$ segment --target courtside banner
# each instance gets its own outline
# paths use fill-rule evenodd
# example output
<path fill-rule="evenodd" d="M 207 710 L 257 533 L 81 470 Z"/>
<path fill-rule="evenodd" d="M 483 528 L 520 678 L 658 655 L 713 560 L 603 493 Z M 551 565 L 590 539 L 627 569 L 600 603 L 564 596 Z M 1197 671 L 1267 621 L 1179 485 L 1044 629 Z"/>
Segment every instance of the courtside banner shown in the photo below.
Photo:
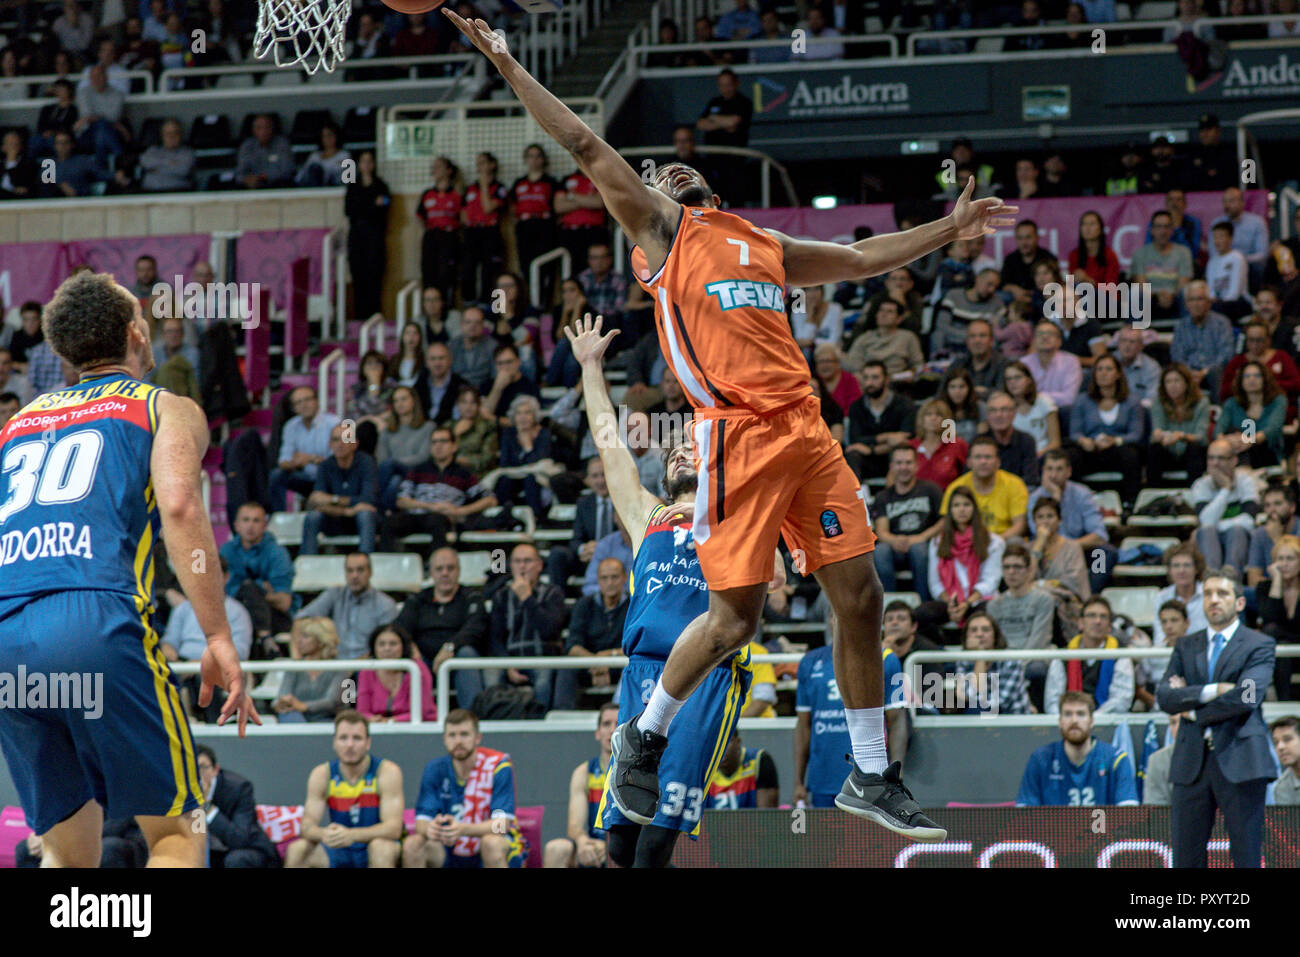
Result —
<path fill-rule="evenodd" d="M 804 809 L 705 811 L 699 841 L 679 841 L 672 860 L 677 867 L 1058 868 L 1169 868 L 1172 864 L 1170 810 L 1166 807 L 939 808 L 925 812 L 949 830 L 949 840 L 939 844 L 918 844 L 836 809 Z M 1300 806 L 1266 808 L 1263 863 L 1266 868 L 1300 867 Z M 1228 839 L 1220 819 L 1208 845 L 1211 868 L 1230 867 Z"/>

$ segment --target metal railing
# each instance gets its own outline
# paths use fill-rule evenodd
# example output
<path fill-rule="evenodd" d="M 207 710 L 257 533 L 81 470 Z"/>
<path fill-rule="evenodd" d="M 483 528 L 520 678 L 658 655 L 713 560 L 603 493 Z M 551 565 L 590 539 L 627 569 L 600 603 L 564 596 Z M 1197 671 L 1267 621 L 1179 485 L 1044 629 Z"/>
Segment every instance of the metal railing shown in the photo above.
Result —
<path fill-rule="evenodd" d="M 1295 210 L 1300 207 L 1300 193 L 1290 187 L 1285 187 L 1279 191 L 1276 214 L 1279 222 L 1279 228 L 1280 238 L 1285 240 L 1291 238 Z"/>
<path fill-rule="evenodd" d="M 1248 159 L 1255 161 L 1255 183 L 1260 184 L 1266 183 L 1258 144 L 1251 129 L 1252 126 L 1281 122 L 1296 123 L 1300 118 L 1300 109 L 1293 107 L 1254 112 L 1239 117 L 1236 122 L 1236 139 L 1239 167 Z M 1289 235 L 1289 219 L 1283 222 L 1283 239 Z M 1278 213 L 1281 216 L 1280 199 Z"/>
<path fill-rule="evenodd" d="M 668 44 L 649 43 L 632 47 L 632 54 L 637 60 L 637 66 L 644 68 L 644 56 L 655 53 L 700 51 L 715 52 L 731 50 L 747 51 L 757 49 L 791 47 L 793 42 L 791 37 L 782 37 L 778 39 L 758 39 L 701 43 L 697 42 Z M 887 46 L 889 58 L 899 58 L 899 44 L 896 36 L 887 34 L 848 35 L 829 37 L 814 37 L 809 34 L 804 41 L 809 49 L 837 45 L 844 47 L 851 45 L 857 47 L 873 44 Z M 823 62 L 836 57 L 818 58 L 792 54 L 790 62 Z M 748 58 L 743 58 L 740 63 L 748 62 Z"/>
<path fill-rule="evenodd" d="M 922 666 L 929 663 L 943 663 L 961 661 L 1035 661 L 1166 658 L 1173 653 L 1173 646 L 1158 647 L 1131 647 L 1108 649 L 1102 648 L 1090 649 L 1084 648 L 1014 649 L 979 651 L 962 650 L 942 651 L 913 651 L 907 656 L 906 673 L 913 692 L 909 699 L 908 706 L 913 718 L 917 717 L 917 701 L 916 690 L 922 686 Z M 1279 645 L 1276 650 L 1277 657 L 1300 657 L 1300 645 Z M 1054 715 L 1021 716 L 1041 719 L 1033 723 L 1056 725 L 1057 719 Z M 1123 717 L 1117 713 L 1112 717 Z"/>
<path fill-rule="evenodd" d="M 386 319 L 382 313 L 377 312 L 363 323 L 359 332 L 359 355 L 362 357 L 373 348 L 381 352 L 384 350 Z"/>
<path fill-rule="evenodd" d="M 760 161 L 760 201 L 763 208 L 771 207 L 772 181 L 772 170 L 776 171 L 778 180 L 784 191 L 787 205 L 798 206 L 798 198 L 789 173 L 785 166 L 765 153 L 751 148 L 723 146 L 698 147 L 697 152 L 703 156 L 720 155 L 733 156 Z M 619 149 L 619 153 L 626 158 L 639 158 L 674 154 L 674 147 L 670 145 L 645 145 Z M 715 187 L 719 184 L 709 184 Z"/>
<path fill-rule="evenodd" d="M 349 264 L 345 238 L 347 229 L 341 225 L 326 233 L 322 241 L 322 291 L 325 313 L 322 319 L 322 338 L 329 338 L 331 323 L 336 324 L 336 335 L 339 342 L 345 340 L 347 335 L 347 284 Z"/>
<path fill-rule="evenodd" d="M 439 726 L 450 707 L 450 692 L 451 672 L 462 670 L 502 670 L 510 668 L 521 670 L 566 670 L 596 668 L 624 668 L 629 664 L 629 658 L 622 654 L 605 656 L 549 656 L 450 658 L 440 666 L 435 676 L 436 698 Z M 762 662 L 768 664 L 797 663 L 803 658 L 803 653 L 776 653 L 759 656 Z"/>
<path fill-rule="evenodd" d="M 534 259 L 530 265 L 529 276 L 530 297 L 535 308 L 543 308 L 540 300 L 541 272 L 543 267 L 556 260 L 560 262 L 562 276 L 570 276 L 571 262 L 571 256 L 567 249 L 561 246 L 546 253 Z M 553 329 L 553 334 L 559 331 Z"/>
<path fill-rule="evenodd" d="M 77 87 L 81 79 L 81 74 L 71 74 L 64 76 L 57 74 L 41 74 L 39 75 L 27 75 L 10 78 L 0 78 L 0 86 L 25 86 L 28 95 L 21 99 L 3 101 L 0 106 L 31 106 L 35 102 L 46 102 L 52 98 L 42 92 L 43 88 L 63 78 Z M 131 90 L 130 96 L 152 94 L 155 90 L 153 74 L 146 70 L 127 70 L 125 74 L 130 82 Z M 136 82 L 143 86 L 142 90 L 135 90 Z"/>
<path fill-rule="evenodd" d="M 1009 39 L 1018 37 L 1075 34 L 1085 34 L 1091 44 L 1093 30 L 1119 29 L 1126 32 L 1141 31 L 1163 31 L 1171 27 L 1182 27 L 1178 20 L 1131 20 L 1106 23 L 1091 23 L 1028 27 L 1006 26 L 987 28 L 916 32 L 907 35 L 906 56 L 910 58 L 916 56 L 916 47 L 919 42 L 951 39 L 974 40 L 977 44 L 980 39 Z M 1027 50 L 1026 52 L 1040 53 L 1046 51 L 1038 50 Z M 1062 52 L 1059 48 L 1053 52 Z"/>
<path fill-rule="evenodd" d="M 323 359 L 318 368 L 318 393 L 322 411 L 329 412 L 342 417 L 346 410 L 346 355 L 341 348 L 335 348 Z M 335 386 L 332 403 L 329 385 L 329 373 L 332 367 L 335 372 Z"/>
<path fill-rule="evenodd" d="M 409 725 L 426 725 L 422 712 L 422 686 L 423 678 L 417 663 L 411 659 L 340 659 L 318 660 L 285 659 L 279 660 L 242 662 L 244 673 L 302 672 L 306 671 L 329 672 L 345 672 L 391 670 L 405 670 L 410 678 L 410 697 L 411 707 Z M 201 663 L 193 661 L 170 662 L 170 670 L 177 674 L 186 675 L 199 674 Z M 441 711 L 438 716 L 440 724 Z"/>
<path fill-rule="evenodd" d="M 395 336 L 400 338 L 400 333 L 406 323 L 420 314 L 422 293 L 420 280 L 412 279 L 402 286 L 396 295 L 395 308 Z"/>
<path fill-rule="evenodd" d="M 470 66 L 483 60 L 477 54 L 465 53 L 374 59 L 343 59 L 332 74 L 321 74 L 331 80 L 302 78 L 302 83 L 343 82 L 343 74 L 363 74 L 367 71 L 406 71 L 406 78 L 383 77 L 382 82 L 400 82 L 407 80 L 451 79 L 452 77 L 421 77 L 416 74 L 421 67 L 443 65 Z M 171 84 L 176 81 L 246 75 L 263 77 L 282 74 L 286 68 L 277 67 L 272 61 L 253 61 L 244 64 L 201 67 L 182 67 L 163 70 L 159 76 L 158 89 L 162 91 L 183 92 L 196 92 L 192 89 L 185 91 Z M 264 90 L 293 90 L 293 84 L 276 84 L 258 87 Z M 214 89 L 224 89 L 218 84 Z"/>

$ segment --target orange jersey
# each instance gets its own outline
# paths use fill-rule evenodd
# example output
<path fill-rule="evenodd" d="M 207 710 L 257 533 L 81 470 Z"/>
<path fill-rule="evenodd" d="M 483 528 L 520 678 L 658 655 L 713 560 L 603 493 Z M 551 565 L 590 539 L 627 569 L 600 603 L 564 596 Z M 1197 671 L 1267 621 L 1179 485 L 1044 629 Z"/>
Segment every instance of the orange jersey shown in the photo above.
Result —
<path fill-rule="evenodd" d="M 662 352 L 694 409 L 741 409 L 760 414 L 771 413 L 811 395 L 809 366 L 792 335 L 784 304 L 785 273 L 780 240 L 735 214 L 707 207 L 685 207 L 665 263 L 652 276 L 643 250 L 634 246 L 631 259 L 636 279 L 655 301 L 656 327 Z"/>

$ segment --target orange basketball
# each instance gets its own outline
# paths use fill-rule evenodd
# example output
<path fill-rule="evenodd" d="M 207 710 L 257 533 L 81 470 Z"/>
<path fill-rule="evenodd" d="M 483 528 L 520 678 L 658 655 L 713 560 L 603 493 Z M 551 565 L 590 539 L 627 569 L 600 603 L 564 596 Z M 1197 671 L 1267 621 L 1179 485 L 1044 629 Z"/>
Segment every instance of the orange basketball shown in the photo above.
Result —
<path fill-rule="evenodd" d="M 394 10 L 406 14 L 418 14 L 430 12 L 443 4 L 444 0 L 381 0 L 385 5 Z"/>

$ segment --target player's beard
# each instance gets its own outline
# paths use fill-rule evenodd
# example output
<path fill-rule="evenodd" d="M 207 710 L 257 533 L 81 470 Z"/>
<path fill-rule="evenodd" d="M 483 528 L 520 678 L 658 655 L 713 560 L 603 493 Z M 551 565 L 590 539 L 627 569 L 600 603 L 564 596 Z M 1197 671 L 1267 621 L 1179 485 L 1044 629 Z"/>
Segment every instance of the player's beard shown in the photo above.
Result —
<path fill-rule="evenodd" d="M 692 185 L 680 191 L 675 197 L 678 202 L 685 206 L 692 207 L 701 207 L 711 205 L 712 193 L 705 187 L 698 185 Z"/>
<path fill-rule="evenodd" d="M 664 487 L 670 501 L 676 501 L 682 495 L 696 492 L 698 485 L 698 474 L 692 469 L 679 469 L 673 477 L 665 476 L 663 481 Z"/>
<path fill-rule="evenodd" d="M 1089 737 L 1089 733 L 1078 728 L 1072 727 L 1067 730 L 1063 735 L 1066 741 L 1073 745 L 1080 745 L 1086 742 Z"/>

